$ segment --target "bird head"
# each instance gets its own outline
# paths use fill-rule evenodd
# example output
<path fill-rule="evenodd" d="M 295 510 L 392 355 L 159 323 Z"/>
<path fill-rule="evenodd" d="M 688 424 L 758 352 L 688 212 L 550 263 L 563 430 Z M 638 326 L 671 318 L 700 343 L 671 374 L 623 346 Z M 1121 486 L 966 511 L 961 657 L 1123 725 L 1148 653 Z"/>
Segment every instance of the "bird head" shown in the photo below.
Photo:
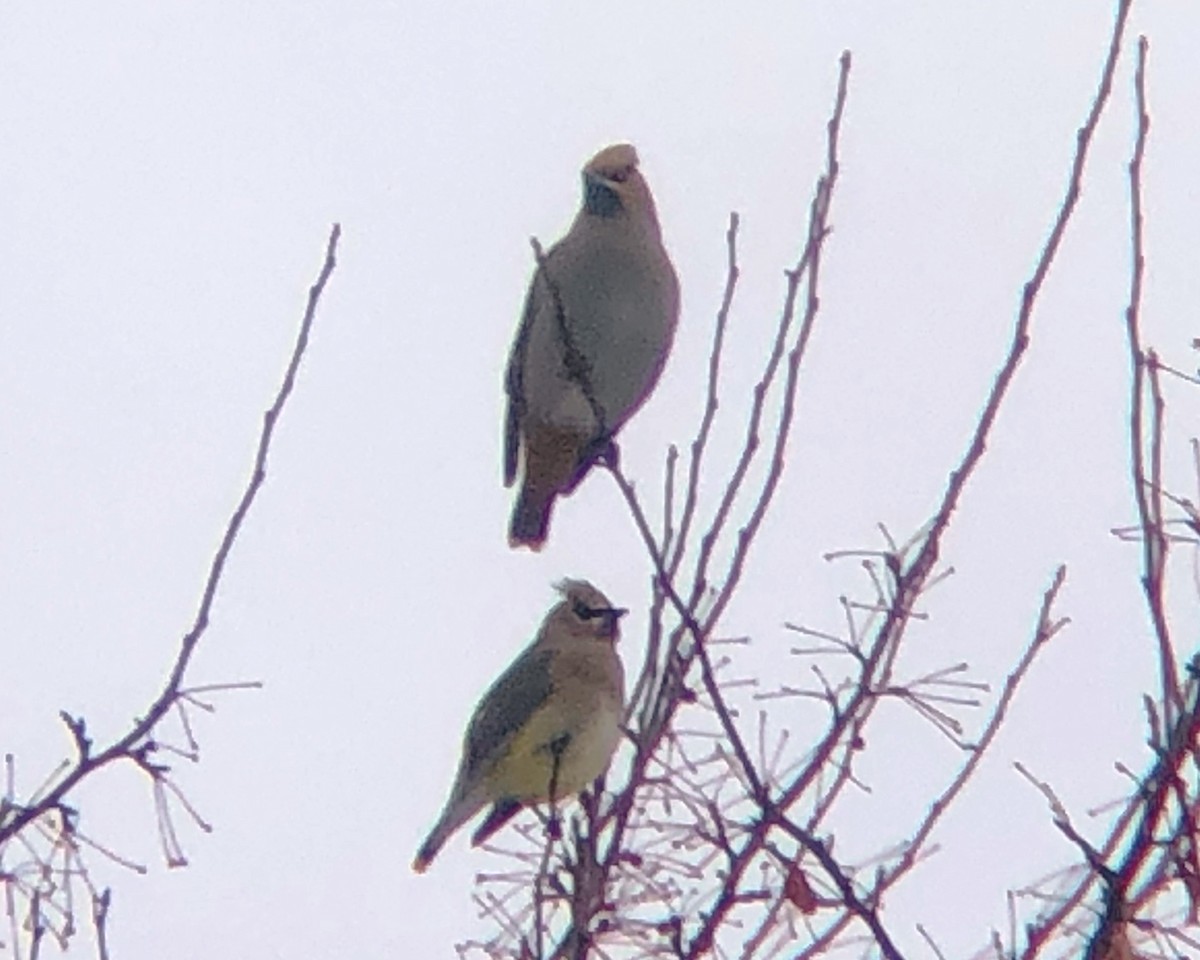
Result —
<path fill-rule="evenodd" d="M 641 218 L 658 228 L 654 202 L 648 186 L 638 169 L 638 154 L 631 144 L 615 144 L 603 149 L 590 160 L 583 170 L 583 206 L 585 214 L 605 218 L 630 217 Z"/>
<path fill-rule="evenodd" d="M 550 613 L 548 620 L 556 623 L 566 636 L 577 639 L 599 639 L 615 642 L 619 634 L 618 621 L 628 610 L 616 607 L 596 588 L 585 580 L 565 579 L 555 586 L 564 598 Z"/>

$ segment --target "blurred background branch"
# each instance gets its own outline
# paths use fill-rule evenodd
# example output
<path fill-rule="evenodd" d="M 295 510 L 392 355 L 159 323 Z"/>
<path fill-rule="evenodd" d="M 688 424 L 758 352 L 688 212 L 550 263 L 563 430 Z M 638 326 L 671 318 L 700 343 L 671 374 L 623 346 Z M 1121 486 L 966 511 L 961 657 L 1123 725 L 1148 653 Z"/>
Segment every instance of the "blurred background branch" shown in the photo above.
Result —
<path fill-rule="evenodd" d="M 10 946 L 18 960 L 37 957 L 48 933 L 64 951 L 77 931 L 77 899 L 81 888 L 89 900 L 99 956 L 108 960 L 106 925 L 112 892 L 94 884 L 83 852 L 89 847 L 111 861 L 142 874 L 146 868 L 124 858 L 81 831 L 84 813 L 71 802 L 80 785 L 103 769 L 124 762 L 143 772 L 152 784 L 159 840 L 169 866 L 184 866 L 187 861 L 175 825 L 180 813 L 203 831 L 211 830 L 172 777 L 171 756 L 198 762 L 199 750 L 189 719 L 190 710 L 214 710 L 206 695 L 261 686 L 255 682 L 189 685 L 186 676 L 194 654 L 209 625 L 210 615 L 232 548 L 266 478 L 267 460 L 278 421 L 294 388 L 320 300 L 335 267 L 341 226 L 334 224 L 328 238 L 323 264 L 312 287 L 284 376 L 263 421 L 250 478 L 226 526 L 204 582 L 194 622 L 182 640 L 162 689 L 125 733 L 106 746 L 96 748 L 83 717 L 59 713 L 72 739 L 74 758 L 63 762 L 39 788 L 26 797 L 17 795 L 15 758 L 6 755 L 6 784 L 0 803 L 0 882 L 4 887 Z M 170 718 L 177 719 L 178 731 L 164 729 Z M 183 747 L 173 742 L 182 733 Z"/>

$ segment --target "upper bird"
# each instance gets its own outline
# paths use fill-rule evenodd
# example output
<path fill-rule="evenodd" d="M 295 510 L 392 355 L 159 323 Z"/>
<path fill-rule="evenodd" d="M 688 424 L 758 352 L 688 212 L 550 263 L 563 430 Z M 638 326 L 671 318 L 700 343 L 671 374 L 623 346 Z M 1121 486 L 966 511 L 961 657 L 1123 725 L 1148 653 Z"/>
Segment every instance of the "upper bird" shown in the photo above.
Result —
<path fill-rule="evenodd" d="M 624 708 L 624 675 L 615 644 L 619 636 L 618 620 L 627 611 L 614 607 L 598 589 L 583 580 L 566 580 L 557 586 L 564 598 L 547 615 L 535 639 L 482 697 L 468 725 L 457 775 L 442 814 L 417 853 L 412 865 L 415 872 L 423 873 L 449 837 L 479 811 L 491 803 L 492 810 L 472 836 L 475 846 L 486 840 L 526 804 L 565 799 L 583 790 L 604 772 L 619 742 Z"/>
<path fill-rule="evenodd" d="M 506 487 L 513 485 L 522 459 L 524 474 L 510 524 L 510 544 L 539 549 L 544 542 L 555 497 L 571 492 L 656 384 L 672 344 L 679 314 L 679 287 L 676 273 L 663 245 L 653 197 L 638 168 L 638 156 L 632 145 L 618 143 L 599 152 L 583 169 L 583 204 L 568 233 L 541 258 L 531 282 L 508 365 L 504 473 Z"/>

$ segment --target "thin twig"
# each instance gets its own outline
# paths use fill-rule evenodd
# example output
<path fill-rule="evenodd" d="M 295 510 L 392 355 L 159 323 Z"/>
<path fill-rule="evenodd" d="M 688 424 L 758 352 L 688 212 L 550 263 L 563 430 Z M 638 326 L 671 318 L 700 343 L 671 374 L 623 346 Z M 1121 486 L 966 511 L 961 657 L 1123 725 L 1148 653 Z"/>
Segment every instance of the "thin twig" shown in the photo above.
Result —
<path fill-rule="evenodd" d="M 1146 369 L 1153 359 L 1148 356 L 1141 339 L 1140 320 L 1144 275 L 1143 166 L 1150 125 L 1145 82 L 1148 42 L 1144 36 L 1139 39 L 1135 84 L 1137 111 L 1137 136 L 1132 158 L 1129 163 L 1131 268 L 1129 298 L 1125 313 L 1131 372 L 1130 411 L 1130 445 L 1132 480 L 1143 549 L 1142 585 L 1159 649 L 1161 692 L 1165 726 L 1171 726 L 1181 707 L 1176 657 L 1170 635 L 1165 609 L 1163 576 L 1168 546 L 1162 518 L 1161 453 L 1161 432 L 1153 428 L 1161 425 L 1161 393 L 1155 389 L 1154 422 L 1148 431 L 1143 401 L 1148 391 Z M 1152 450 L 1150 467 L 1145 463 L 1148 446 Z"/>

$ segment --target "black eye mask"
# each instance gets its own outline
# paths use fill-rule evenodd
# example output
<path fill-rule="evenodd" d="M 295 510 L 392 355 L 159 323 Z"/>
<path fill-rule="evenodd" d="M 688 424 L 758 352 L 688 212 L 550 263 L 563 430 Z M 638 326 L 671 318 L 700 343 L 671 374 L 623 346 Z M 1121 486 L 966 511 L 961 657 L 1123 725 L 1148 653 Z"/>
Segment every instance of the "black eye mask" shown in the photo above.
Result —
<path fill-rule="evenodd" d="M 607 607 L 601 608 L 591 608 L 582 602 L 577 600 L 573 604 L 572 610 L 576 616 L 585 621 L 603 617 L 616 621 L 628 611 L 624 609 Z"/>
<path fill-rule="evenodd" d="M 589 213 L 603 217 L 614 217 L 623 210 L 622 203 L 616 191 L 609 185 L 603 181 L 585 175 L 585 207 Z"/>

